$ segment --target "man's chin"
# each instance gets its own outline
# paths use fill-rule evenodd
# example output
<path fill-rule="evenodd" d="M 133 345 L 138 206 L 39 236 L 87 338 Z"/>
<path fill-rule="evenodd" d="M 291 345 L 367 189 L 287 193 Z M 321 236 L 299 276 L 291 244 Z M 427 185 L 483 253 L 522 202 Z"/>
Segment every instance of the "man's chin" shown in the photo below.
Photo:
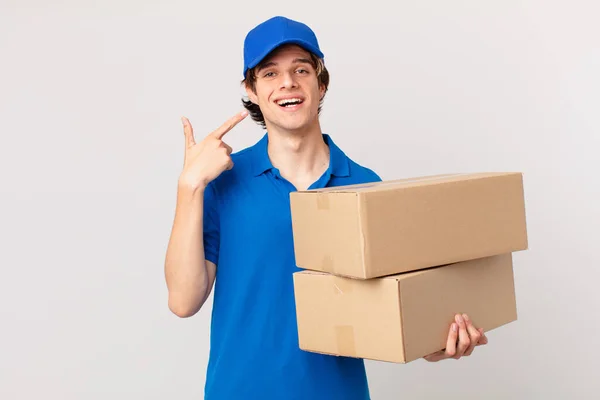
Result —
<path fill-rule="evenodd" d="M 307 118 L 301 117 L 297 117 L 293 118 L 288 117 L 286 118 L 280 118 L 275 121 L 272 125 L 276 126 L 279 129 L 292 132 L 307 130 L 310 124 Z"/>

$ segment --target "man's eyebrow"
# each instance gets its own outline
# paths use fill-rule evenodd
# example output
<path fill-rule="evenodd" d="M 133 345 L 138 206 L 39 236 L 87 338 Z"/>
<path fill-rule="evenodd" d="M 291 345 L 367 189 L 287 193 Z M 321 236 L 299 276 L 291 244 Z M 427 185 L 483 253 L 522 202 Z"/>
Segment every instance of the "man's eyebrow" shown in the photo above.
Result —
<path fill-rule="evenodd" d="M 293 63 L 304 63 L 311 64 L 311 61 L 309 59 L 303 58 L 297 58 L 293 60 Z"/>
<path fill-rule="evenodd" d="M 272 62 L 267 62 L 258 66 L 257 72 L 259 72 L 264 69 L 269 67 L 277 65 L 275 64 L 277 63 L 270 61 Z"/>

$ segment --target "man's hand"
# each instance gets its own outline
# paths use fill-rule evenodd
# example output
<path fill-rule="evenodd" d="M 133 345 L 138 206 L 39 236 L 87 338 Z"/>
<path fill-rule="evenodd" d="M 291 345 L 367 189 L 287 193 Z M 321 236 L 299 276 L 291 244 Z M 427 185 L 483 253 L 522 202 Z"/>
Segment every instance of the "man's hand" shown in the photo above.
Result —
<path fill-rule="evenodd" d="M 470 356 L 476 346 L 488 344 L 488 340 L 483 330 L 475 327 L 466 314 L 456 314 L 454 323 L 452 323 L 450 329 L 447 340 L 446 348 L 438 352 L 433 353 L 424 357 L 424 359 L 430 362 L 435 362 L 449 358 L 458 359 L 464 356 Z"/>
<path fill-rule="evenodd" d="M 196 143 L 193 130 L 191 124 L 187 118 L 183 117 L 182 120 L 185 139 L 184 167 L 179 179 L 180 184 L 192 189 L 198 189 L 203 190 L 210 182 L 216 178 L 223 172 L 233 167 L 233 163 L 230 156 L 233 149 L 222 140 L 223 136 L 234 127 L 248 115 L 247 110 L 233 116 L 220 127 L 208 135 L 201 142 Z"/>

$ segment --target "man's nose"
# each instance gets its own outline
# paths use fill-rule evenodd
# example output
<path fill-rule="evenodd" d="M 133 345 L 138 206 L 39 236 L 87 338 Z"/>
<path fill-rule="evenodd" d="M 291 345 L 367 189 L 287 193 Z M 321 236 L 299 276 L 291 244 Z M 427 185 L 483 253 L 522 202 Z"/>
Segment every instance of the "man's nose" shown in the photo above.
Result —
<path fill-rule="evenodd" d="M 283 89 L 287 89 L 291 88 L 296 87 L 297 83 L 296 82 L 295 75 L 292 73 L 287 72 L 282 74 L 281 88 Z"/>

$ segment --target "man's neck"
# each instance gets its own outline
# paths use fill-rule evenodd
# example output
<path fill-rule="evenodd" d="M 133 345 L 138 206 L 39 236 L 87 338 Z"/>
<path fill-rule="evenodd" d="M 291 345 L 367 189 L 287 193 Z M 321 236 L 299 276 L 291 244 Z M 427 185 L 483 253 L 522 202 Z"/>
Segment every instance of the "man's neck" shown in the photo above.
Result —
<path fill-rule="evenodd" d="M 320 177 L 328 167 L 330 158 L 329 152 L 329 148 L 323 139 L 323 137 L 319 124 L 315 124 L 312 128 L 301 132 L 284 132 L 276 129 L 270 128 L 268 133 L 269 137 L 268 154 L 274 167 L 278 169 L 281 175 L 289 181 L 299 190 L 304 190 Z"/>

